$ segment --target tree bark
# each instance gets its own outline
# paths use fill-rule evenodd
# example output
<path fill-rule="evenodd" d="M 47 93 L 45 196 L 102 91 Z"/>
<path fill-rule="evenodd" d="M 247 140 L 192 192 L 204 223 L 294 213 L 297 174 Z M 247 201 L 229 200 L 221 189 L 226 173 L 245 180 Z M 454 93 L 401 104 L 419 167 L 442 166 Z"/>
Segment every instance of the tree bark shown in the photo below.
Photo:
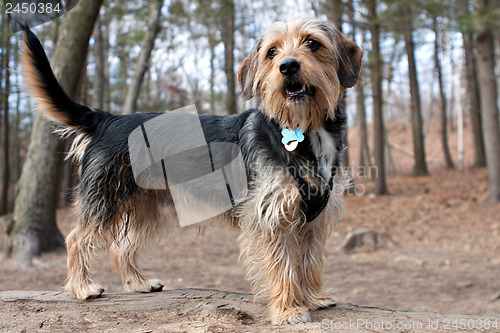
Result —
<path fill-rule="evenodd" d="M 434 61 L 435 69 L 438 81 L 439 90 L 440 96 L 440 104 L 441 126 L 441 140 L 443 152 L 446 168 L 450 169 L 454 168 L 454 165 L 451 156 L 448 143 L 447 124 L 447 102 L 445 94 L 443 85 L 442 70 L 440 61 L 439 56 L 440 50 L 438 26 L 437 17 L 433 17 L 433 28 L 435 37 L 434 42 Z"/>
<path fill-rule="evenodd" d="M 291 324 L 287 326 L 271 326 L 268 319 L 269 310 L 265 302 L 256 302 L 252 294 L 206 289 L 175 289 L 151 294 L 131 293 L 107 294 L 103 297 L 84 303 L 60 291 L 0 291 L 0 315 L 3 332 L 17 332 L 21 331 L 34 332 L 88 331 L 97 332 L 161 332 L 243 332 L 256 333 L 305 332 L 338 332 L 347 333 L 396 331 L 395 329 L 377 330 L 370 328 L 376 325 L 387 327 L 401 326 L 409 324 L 418 328 L 397 331 L 412 332 L 429 332 L 437 328 L 431 328 L 434 323 L 455 323 L 464 321 L 464 316 L 411 310 L 401 310 L 353 305 L 348 303 L 337 303 L 335 307 L 329 307 L 312 313 L 316 321 L 312 324 L 305 323 Z M 477 323 L 496 323 L 497 315 L 467 315 L 467 319 Z M 347 323 L 343 329 L 325 328 L 338 322 L 341 317 L 342 324 Z M 349 323 L 364 322 L 361 328 Z M 496 328 L 481 330 L 494 332 Z M 26 316 L 28 309 L 34 309 Z"/>
<path fill-rule="evenodd" d="M 342 19 L 344 7 L 342 0 L 328 0 L 326 3 L 327 10 L 326 14 L 329 21 L 332 23 L 342 32 L 342 27 L 343 19 Z M 344 173 L 348 175 L 350 179 L 349 183 L 346 190 L 348 193 L 353 191 L 355 185 L 352 178 L 352 174 L 350 168 L 350 152 L 348 138 L 348 129 L 347 127 L 341 139 L 343 144 L 345 148 L 341 162 L 341 166 L 344 168 Z"/>
<path fill-rule="evenodd" d="M 53 126 L 44 119 L 40 113 L 36 116 L 26 159 L 18 185 L 19 190 L 16 197 L 14 213 L 14 225 L 9 234 L 12 241 L 12 254 L 14 261 L 27 266 L 31 265 L 31 259 L 46 251 L 62 248 L 64 240 L 57 226 L 55 213 L 57 201 L 57 194 L 60 166 L 58 152 L 63 143 L 56 135 L 52 134 Z M 74 98 L 77 86 L 87 52 L 89 39 L 103 0 L 88 0 L 79 2 L 70 12 L 65 15 L 53 59 L 55 75 L 70 97 Z"/>
<path fill-rule="evenodd" d="M 131 84 L 128 91 L 121 114 L 133 114 L 136 110 L 137 101 L 145 74 L 148 69 L 150 59 L 154 46 L 156 38 L 161 29 L 161 9 L 163 4 L 163 0 L 153 0 L 148 24 L 148 29 L 143 41 L 137 63 L 137 67 L 134 73 Z"/>
<path fill-rule="evenodd" d="M 371 165 L 371 159 L 367 132 L 366 119 L 365 98 L 363 76 L 362 74 L 358 83 L 355 88 L 356 96 L 356 109 L 358 113 L 360 130 L 360 166 L 364 169 L 360 170 L 362 176 L 367 175 L 366 170 L 367 171 Z M 352 39 L 356 42 L 357 25 L 354 19 L 354 5 L 352 0 L 349 0 L 348 3 L 349 21 L 352 28 Z M 362 45 L 362 42 L 358 44 Z"/>
<path fill-rule="evenodd" d="M 370 148 L 368 142 L 368 135 L 366 123 L 365 97 L 364 86 L 364 82 L 360 79 L 357 86 L 356 91 L 356 106 L 358 113 L 360 124 L 360 164 L 364 169 L 363 174 L 366 174 L 366 171 L 370 169 L 371 163 L 371 159 Z"/>
<path fill-rule="evenodd" d="M 478 16 L 477 39 L 476 45 L 477 49 L 477 58 L 478 76 L 480 91 L 482 127 L 484 132 L 484 139 L 489 182 L 489 196 L 486 201 L 491 204 L 500 203 L 500 138 L 499 109 L 497 103 L 497 84 L 495 74 L 495 64 L 494 43 L 493 34 L 485 16 Z M 478 14 L 489 12 L 493 9 L 488 0 L 476 0 L 476 6 L 478 9 Z"/>
<path fill-rule="evenodd" d="M 9 30 L 7 20 L 3 16 L 2 23 L 2 33 L 4 37 L 2 48 L 1 69 L 4 73 L 3 77 L 4 87 L 0 101 L 1 101 L 3 110 L 3 126 L 2 148 L 4 161 L 3 166 L 1 169 L 2 173 L 1 177 L 2 183 L 1 189 L 2 195 L 0 205 L 0 215 L 6 214 L 8 211 L 9 187 L 10 181 L 10 161 L 9 118 L 9 106 L 10 84 L 10 75 L 9 64 L 11 47 L 10 40 L 11 34 Z"/>
<path fill-rule="evenodd" d="M 376 172 L 375 176 L 375 195 L 382 195 L 388 194 L 386 182 L 386 176 L 384 156 L 384 129 L 383 120 L 382 97 L 382 61 L 380 53 L 379 37 L 380 35 L 380 26 L 377 15 L 377 5 L 376 0 L 368 0 L 368 14 L 371 36 L 372 51 L 370 57 L 370 68 L 372 85 L 373 105 L 374 139 L 375 161 Z"/>
<path fill-rule="evenodd" d="M 428 171 L 426 162 L 422 120 L 419 88 L 414 54 L 413 29 L 412 11 L 410 6 L 405 6 L 404 11 L 406 17 L 404 21 L 405 50 L 407 54 L 409 70 L 410 89 L 411 99 L 411 108 L 412 120 L 413 138 L 415 159 L 415 163 L 413 172 L 415 176 L 427 175 Z"/>
<path fill-rule="evenodd" d="M 343 5 L 342 0 L 327 0 L 325 4 L 326 6 L 326 13 L 328 21 L 332 23 L 342 32 L 342 25 Z"/>
<path fill-rule="evenodd" d="M 234 30 L 235 32 L 234 23 L 235 18 L 234 9 L 234 4 L 233 0 L 223 0 L 221 3 L 221 13 L 220 17 L 222 30 L 221 31 L 222 40 L 224 44 L 224 52 L 225 60 L 224 69 L 226 77 L 227 87 L 226 108 L 228 114 L 235 114 L 237 113 L 235 77 L 234 70 Z"/>
<path fill-rule="evenodd" d="M 104 83 L 105 79 L 104 64 L 106 60 L 104 56 L 104 46 L 102 28 L 103 23 L 101 18 L 99 17 L 95 27 L 94 38 L 95 42 L 94 47 L 95 69 L 94 83 L 94 99 L 93 103 L 95 108 L 102 110 L 104 109 L 104 100 L 105 92 Z"/>
<path fill-rule="evenodd" d="M 462 31 L 463 41 L 463 45 L 465 56 L 466 91 L 468 103 L 467 107 L 470 115 L 473 134 L 474 150 L 474 166 L 479 167 L 486 167 L 486 160 L 484 148 L 484 143 L 483 132 L 481 126 L 481 112 L 479 92 L 477 77 L 477 70 L 473 52 L 474 47 L 473 42 L 473 33 L 471 28 L 466 26 Z M 469 14 L 469 0 L 463 0 L 464 13 Z"/>
<path fill-rule="evenodd" d="M 210 83 L 210 105 L 211 113 L 214 114 L 216 113 L 215 106 L 215 64 L 216 56 L 215 52 L 216 40 L 215 34 L 209 32 L 209 36 L 208 37 L 209 41 L 210 53 L 210 77 L 209 81 Z"/>
<path fill-rule="evenodd" d="M 14 166 L 15 164 L 14 170 L 15 174 L 14 175 L 14 183 L 17 183 L 21 173 L 21 140 L 19 136 L 20 131 L 21 115 L 21 86 L 19 82 L 21 76 L 18 72 L 16 75 L 16 114 L 14 130 L 14 147 L 15 161 Z M 16 58 L 19 53 L 18 50 L 16 50 Z"/>

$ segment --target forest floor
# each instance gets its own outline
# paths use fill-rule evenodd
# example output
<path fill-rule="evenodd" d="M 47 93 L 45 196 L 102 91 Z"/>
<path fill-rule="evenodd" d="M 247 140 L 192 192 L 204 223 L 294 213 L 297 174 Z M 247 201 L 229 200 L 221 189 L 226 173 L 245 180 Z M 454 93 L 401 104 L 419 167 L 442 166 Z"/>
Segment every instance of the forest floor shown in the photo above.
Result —
<path fill-rule="evenodd" d="M 487 194 L 487 173 L 485 169 L 467 167 L 463 170 L 446 171 L 439 168 L 431 168 L 431 175 L 424 177 L 401 176 L 388 178 L 389 196 L 374 196 L 372 183 L 358 179 L 357 183 L 365 187 L 364 196 L 346 196 L 347 214 L 343 221 L 336 226 L 327 242 L 324 281 L 326 286 L 335 288 L 341 302 L 363 306 L 402 310 L 408 309 L 458 315 L 490 315 L 500 318 L 500 205 L 488 206 L 482 203 Z M 211 230 L 201 233 L 194 230 L 179 229 L 163 241 L 146 266 L 149 274 L 164 281 L 166 290 L 185 288 L 203 288 L 249 293 L 251 289 L 238 262 L 237 234 L 230 231 Z M 0 291 L 19 290 L 61 291 L 64 284 L 66 253 L 45 254 L 29 269 L 17 267 L 8 261 L 2 262 L 0 273 Z M 387 232 L 395 245 L 373 251 L 346 253 L 336 250 L 346 234 L 360 228 L 368 228 L 376 232 Z M 120 279 L 103 253 L 94 269 L 96 281 L 105 286 L 105 293 L 122 293 Z M 58 223 L 65 236 L 71 229 L 75 219 L 69 209 L 58 210 Z M 141 317 L 141 308 L 139 303 L 132 315 Z M 2 321 L 14 318 L 0 319 L 0 333 L 2 330 Z M 99 328 L 110 331 L 114 326 Z M 95 317 L 99 317 L 97 307 Z"/>

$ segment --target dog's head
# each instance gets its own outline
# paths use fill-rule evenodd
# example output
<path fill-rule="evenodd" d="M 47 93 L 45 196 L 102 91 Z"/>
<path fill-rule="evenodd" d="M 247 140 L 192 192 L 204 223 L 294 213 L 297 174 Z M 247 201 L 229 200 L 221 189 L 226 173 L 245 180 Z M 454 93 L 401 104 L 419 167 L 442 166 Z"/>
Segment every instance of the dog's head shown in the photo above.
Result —
<path fill-rule="evenodd" d="M 272 118 L 276 119 L 283 128 L 295 129 L 299 127 L 304 130 L 319 128 L 325 119 L 334 117 L 336 107 L 344 95 L 346 89 L 357 84 L 362 62 L 362 52 L 356 44 L 345 37 L 339 30 L 329 23 L 310 19 L 292 19 L 286 22 L 276 22 L 257 41 L 251 54 L 245 58 L 238 71 L 238 80 L 244 99 L 256 98 L 261 110 Z"/>

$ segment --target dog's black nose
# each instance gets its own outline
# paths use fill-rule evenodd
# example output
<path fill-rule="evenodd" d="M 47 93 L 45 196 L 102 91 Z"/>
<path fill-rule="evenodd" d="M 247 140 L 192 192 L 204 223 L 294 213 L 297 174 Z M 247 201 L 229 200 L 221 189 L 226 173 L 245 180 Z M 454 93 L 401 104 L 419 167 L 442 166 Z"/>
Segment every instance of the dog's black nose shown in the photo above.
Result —
<path fill-rule="evenodd" d="M 293 58 L 287 58 L 282 61 L 280 65 L 280 71 L 282 74 L 287 76 L 295 74 L 300 69 L 300 65 L 299 61 Z"/>

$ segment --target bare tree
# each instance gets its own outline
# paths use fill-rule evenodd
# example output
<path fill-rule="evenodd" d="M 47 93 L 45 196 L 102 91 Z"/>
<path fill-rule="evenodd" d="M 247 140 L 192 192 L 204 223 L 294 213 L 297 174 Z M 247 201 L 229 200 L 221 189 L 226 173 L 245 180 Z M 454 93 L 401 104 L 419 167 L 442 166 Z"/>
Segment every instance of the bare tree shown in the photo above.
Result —
<path fill-rule="evenodd" d="M 326 4 L 327 8 L 327 12 L 326 13 L 329 21 L 332 23 L 342 32 L 342 28 L 344 7 L 342 0 L 328 0 Z M 350 168 L 350 152 L 348 138 L 348 129 L 347 127 L 342 137 L 342 143 L 346 149 L 345 149 L 341 163 L 343 168 L 350 178 L 349 183 L 347 189 L 346 188 L 347 193 L 351 192 L 352 193 L 355 185 L 352 176 Z"/>
<path fill-rule="evenodd" d="M 440 96 L 441 134 L 441 140 L 442 146 L 446 167 L 449 169 L 453 168 L 454 166 L 451 156 L 448 144 L 447 123 L 447 103 L 446 96 L 444 90 L 443 84 L 442 69 L 440 60 L 439 56 L 441 48 L 439 42 L 439 32 L 437 18 L 436 16 L 433 16 L 433 29 L 435 37 L 434 40 L 434 59 L 435 71 L 437 76 Z"/>
<path fill-rule="evenodd" d="M 95 61 L 95 73 L 93 85 L 94 97 L 94 106 L 99 109 L 104 109 L 105 79 L 105 62 L 104 51 L 103 26 L 103 20 L 99 17 L 95 27 L 94 36 L 95 43 L 94 44 L 93 50 Z"/>
<path fill-rule="evenodd" d="M 326 10 L 327 19 L 332 23 L 341 31 L 342 31 L 342 24 L 343 22 L 342 18 L 344 7 L 342 0 L 327 0 L 325 4 Z"/>
<path fill-rule="evenodd" d="M 404 29 L 405 49 L 407 53 L 410 85 L 411 105 L 412 124 L 415 162 L 413 173 L 417 176 L 428 174 L 428 171 L 426 162 L 421 109 L 419 86 L 417 75 L 414 51 L 413 30 L 413 12 L 410 4 L 402 4 L 404 16 Z"/>
<path fill-rule="evenodd" d="M 494 9 L 489 0 L 475 0 L 478 15 L 477 30 L 477 40 L 476 45 L 477 49 L 476 58 L 477 56 L 478 77 L 480 90 L 482 126 L 484 132 L 486 156 L 488 170 L 489 186 L 489 195 L 487 202 L 493 204 L 500 203 L 500 138 L 499 109 L 497 103 L 497 84 L 495 74 L 495 64 L 494 41 L 493 35 L 488 17 L 483 13 L 488 13 Z"/>
<path fill-rule="evenodd" d="M 214 33 L 210 30 L 208 33 L 208 38 L 210 50 L 210 80 L 209 78 L 210 86 L 210 104 L 211 114 L 215 114 L 216 110 L 215 105 L 215 65 L 216 57 L 215 48 L 217 44 L 217 40 Z"/>
<path fill-rule="evenodd" d="M 8 211 L 8 205 L 10 177 L 10 154 L 9 125 L 9 106 L 10 84 L 10 72 L 9 67 L 11 48 L 10 38 L 11 34 L 8 30 L 8 24 L 6 18 L 2 16 L 2 35 L 3 35 L 1 48 L 2 52 L 0 71 L 3 71 L 4 88 L 2 89 L 2 93 L 0 101 L 2 105 L 3 113 L 3 123 L 2 150 L 4 163 L 3 163 L 1 179 L 2 181 L 1 191 L 2 195 L 0 202 L 0 215 L 6 214 Z"/>
<path fill-rule="evenodd" d="M 18 185 L 19 190 L 16 197 L 13 224 L 8 236 L 12 241 L 11 247 L 14 260 L 23 265 L 31 265 L 31 259 L 43 252 L 63 247 L 64 240 L 57 226 L 55 213 L 57 201 L 57 192 L 59 176 L 60 158 L 57 153 L 61 146 L 62 141 L 52 133 L 54 127 L 44 119 L 42 115 L 38 114 L 35 120 L 27 156 Z M 81 1 L 70 11 L 64 17 L 53 59 L 54 69 L 57 78 L 70 97 L 74 98 L 78 82 L 87 53 L 89 39 L 103 0 Z"/>
<path fill-rule="evenodd" d="M 364 88 L 363 75 L 359 75 L 361 76 L 359 81 L 355 88 L 356 94 L 356 109 L 358 114 L 360 130 L 360 166 L 366 169 L 361 171 L 364 176 L 366 170 L 368 170 L 371 164 L 371 160 L 367 131 L 366 120 L 365 97 Z M 356 43 L 357 24 L 354 18 L 354 7 L 353 0 L 348 0 L 348 4 L 349 22 L 352 28 L 352 33 L 351 37 Z"/>
<path fill-rule="evenodd" d="M 477 167 L 482 167 L 486 166 L 486 160 L 484 148 L 484 143 L 483 132 L 481 126 L 481 112 L 479 90 L 477 79 L 477 72 L 476 63 L 473 52 L 474 47 L 473 38 L 473 32 L 469 22 L 462 25 L 463 47 L 465 55 L 465 70 L 466 82 L 467 106 L 470 115 L 473 134 L 474 150 L 474 165 Z M 462 0 L 463 16 L 467 19 L 470 15 L 469 4 L 470 0 Z"/>
<path fill-rule="evenodd" d="M 235 29 L 234 24 L 235 17 L 233 0 L 221 0 L 221 12 L 220 16 L 221 22 L 221 34 L 224 45 L 224 50 L 225 60 L 224 69 L 226 77 L 227 86 L 226 109 L 229 114 L 236 114 L 237 112 L 236 90 L 234 68 L 234 33 Z"/>
<path fill-rule="evenodd" d="M 122 111 L 122 114 L 130 114 L 135 113 L 135 110 L 140 90 L 145 74 L 148 69 L 149 62 L 156 38 L 161 29 L 161 9 L 163 4 L 163 0 L 153 0 L 152 3 L 147 32 L 144 38 L 138 60 L 137 67 L 133 76 L 131 85 L 129 87 L 128 91 Z"/>
<path fill-rule="evenodd" d="M 380 44 L 379 40 L 380 32 L 380 25 L 377 14 L 377 5 L 376 0 L 367 0 L 368 8 L 368 15 L 371 37 L 372 50 L 370 54 L 370 68 L 372 85 L 373 105 L 374 139 L 375 161 L 376 170 L 375 181 L 375 194 L 380 195 L 388 194 L 386 182 L 386 176 L 384 156 L 384 131 L 382 101 L 382 60 L 380 52 Z"/>

